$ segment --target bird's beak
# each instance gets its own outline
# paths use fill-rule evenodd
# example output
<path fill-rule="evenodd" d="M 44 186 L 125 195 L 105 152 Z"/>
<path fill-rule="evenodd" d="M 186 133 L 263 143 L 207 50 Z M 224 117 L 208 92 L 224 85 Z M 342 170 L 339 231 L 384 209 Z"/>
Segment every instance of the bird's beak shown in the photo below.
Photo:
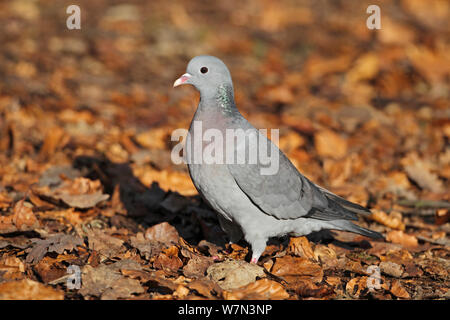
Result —
<path fill-rule="evenodd" d="M 174 82 L 173 87 L 176 87 L 185 83 L 192 77 L 191 74 L 187 73 L 185 73 Z"/>

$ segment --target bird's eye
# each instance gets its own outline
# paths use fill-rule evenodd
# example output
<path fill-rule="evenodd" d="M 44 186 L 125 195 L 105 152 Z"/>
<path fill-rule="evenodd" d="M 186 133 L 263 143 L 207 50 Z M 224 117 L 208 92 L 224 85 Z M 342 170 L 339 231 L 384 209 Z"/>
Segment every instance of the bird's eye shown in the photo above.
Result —
<path fill-rule="evenodd" d="M 208 72 L 208 68 L 206 67 L 202 67 L 200 70 L 201 73 L 204 74 Z"/>

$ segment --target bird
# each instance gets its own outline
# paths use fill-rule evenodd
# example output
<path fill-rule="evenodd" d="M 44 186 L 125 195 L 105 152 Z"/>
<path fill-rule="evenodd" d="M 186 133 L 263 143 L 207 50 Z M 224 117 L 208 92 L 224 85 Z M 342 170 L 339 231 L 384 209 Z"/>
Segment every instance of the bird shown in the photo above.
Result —
<path fill-rule="evenodd" d="M 371 214 L 370 210 L 358 204 L 349 201 L 316 184 L 300 173 L 284 153 L 264 134 L 249 123 L 237 108 L 234 97 L 233 81 L 229 70 L 223 61 L 214 56 L 200 55 L 191 59 L 187 65 L 186 72 L 174 82 L 173 87 L 189 84 L 195 87 L 200 93 L 200 99 L 185 140 L 185 155 L 189 173 L 195 187 L 206 203 L 216 211 L 221 228 L 228 236 L 231 243 L 235 243 L 244 238 L 251 247 L 251 263 L 257 263 L 270 238 L 289 236 L 304 236 L 323 229 L 347 231 L 373 238 L 384 238 L 380 233 L 358 226 L 350 221 L 359 219 L 357 214 Z M 236 142 L 236 136 L 232 136 L 233 143 L 226 143 L 222 151 L 227 155 L 227 151 L 235 157 L 227 159 L 224 154 L 218 158 L 225 161 L 200 161 L 196 158 L 218 134 L 227 137 L 227 132 L 236 132 L 240 130 L 246 133 L 244 141 Z M 250 157 L 246 155 L 244 161 L 235 161 L 240 153 L 250 154 L 265 144 L 271 151 L 271 156 L 279 162 L 277 168 L 268 173 L 263 171 L 268 165 L 261 160 L 248 161 Z M 214 133 L 207 139 L 202 135 L 208 131 Z"/>

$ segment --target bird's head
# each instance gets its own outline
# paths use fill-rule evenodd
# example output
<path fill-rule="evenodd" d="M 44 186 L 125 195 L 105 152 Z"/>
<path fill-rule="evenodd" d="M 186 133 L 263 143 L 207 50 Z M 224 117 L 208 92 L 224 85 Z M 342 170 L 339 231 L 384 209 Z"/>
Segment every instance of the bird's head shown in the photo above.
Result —
<path fill-rule="evenodd" d="M 230 73 L 225 64 L 217 57 L 203 55 L 195 57 L 190 61 L 184 74 L 175 81 L 173 86 L 176 87 L 183 84 L 191 84 L 202 94 L 200 95 L 210 96 L 215 94 L 219 86 L 224 86 L 232 88 L 232 81 Z"/>

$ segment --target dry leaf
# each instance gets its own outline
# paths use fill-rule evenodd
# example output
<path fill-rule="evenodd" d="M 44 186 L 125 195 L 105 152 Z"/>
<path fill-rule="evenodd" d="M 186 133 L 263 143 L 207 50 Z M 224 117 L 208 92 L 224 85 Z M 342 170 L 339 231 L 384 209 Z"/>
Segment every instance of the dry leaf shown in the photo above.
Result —
<path fill-rule="evenodd" d="M 57 234 L 47 239 L 43 240 L 38 239 L 34 240 L 34 245 L 31 249 L 27 249 L 28 254 L 26 259 L 27 263 L 36 264 L 44 257 L 47 252 L 55 252 L 61 254 L 66 250 L 70 251 L 74 250 L 77 246 L 83 246 L 83 241 L 80 237 L 70 235 L 62 234 Z"/>
<path fill-rule="evenodd" d="M 383 211 L 376 209 L 374 209 L 370 211 L 372 212 L 370 218 L 390 228 L 400 230 L 405 230 L 405 225 L 402 221 L 402 214 L 399 212 L 393 211 L 388 215 Z"/>
<path fill-rule="evenodd" d="M 135 236 L 130 237 L 130 244 L 137 249 L 138 249 L 141 254 L 144 255 L 147 260 L 150 260 L 151 257 L 157 255 L 163 250 L 164 246 L 161 242 L 149 240 L 144 238 L 144 236 L 142 232 L 138 232 Z"/>
<path fill-rule="evenodd" d="M 94 250 L 98 252 L 104 257 L 101 258 L 109 258 L 116 257 L 127 249 L 122 245 L 124 241 L 118 238 L 110 236 L 103 231 L 98 229 L 87 230 L 89 249 Z"/>
<path fill-rule="evenodd" d="M 382 261 L 379 266 L 382 273 L 389 275 L 393 277 L 400 278 L 403 274 L 404 271 L 402 266 L 393 262 L 389 261 Z"/>
<path fill-rule="evenodd" d="M 214 281 L 209 279 L 205 278 L 199 279 L 194 280 L 187 284 L 187 285 L 191 290 L 195 290 L 196 291 L 203 296 L 210 299 L 213 299 L 222 294 L 222 290 L 221 287 Z"/>
<path fill-rule="evenodd" d="M 394 295 L 399 298 L 408 299 L 410 298 L 410 296 L 408 292 L 406 290 L 401 284 L 400 281 L 396 280 L 394 281 L 393 281 L 391 285 L 390 292 Z"/>
<path fill-rule="evenodd" d="M 99 267 L 95 268 L 89 265 L 85 266 L 82 271 L 82 287 L 78 292 L 84 296 L 92 296 L 101 297 L 102 300 L 109 300 L 121 298 L 128 298 L 135 294 L 143 293 L 145 291 L 138 280 L 128 278 L 123 276 L 118 270 L 124 267 L 124 262 L 120 261 L 111 265 L 100 265 Z M 131 267 L 126 265 L 125 269 L 129 269 Z"/>
<path fill-rule="evenodd" d="M 394 230 L 389 232 L 388 232 L 386 236 L 386 240 L 389 241 L 393 243 L 400 244 L 406 247 L 413 248 L 417 247 L 418 245 L 418 241 L 416 237 L 412 235 L 405 234 L 403 231 L 398 231 Z"/>
<path fill-rule="evenodd" d="M 315 282 L 321 282 L 323 277 L 323 271 L 320 265 L 312 262 L 308 259 L 304 258 L 294 257 L 287 255 L 281 258 L 276 258 L 276 259 L 271 271 L 274 275 L 282 277 L 289 281 L 293 279 L 309 279 Z"/>
<path fill-rule="evenodd" d="M 50 286 L 46 286 L 38 282 L 27 279 L 22 279 L 24 280 L 6 282 L 0 283 L 0 300 L 64 300 L 64 292 L 59 290 L 54 289 Z"/>
<path fill-rule="evenodd" d="M 176 273 L 183 265 L 182 261 L 181 260 L 178 256 L 179 251 L 177 247 L 176 246 L 172 246 L 165 250 L 157 256 L 156 260 L 154 262 L 154 267 L 158 269 L 161 269 Z"/>
<path fill-rule="evenodd" d="M 222 289 L 226 290 L 230 290 L 244 286 L 255 281 L 257 277 L 265 277 L 264 269 L 254 264 L 250 264 L 244 261 L 240 260 L 231 260 L 211 265 L 207 270 L 207 274 L 209 278 L 217 282 Z"/>
<path fill-rule="evenodd" d="M 26 205 L 24 199 L 17 202 L 14 207 L 13 214 L 8 216 L 0 216 L 0 233 L 10 233 L 18 231 L 28 231 L 36 229 L 40 226 L 39 222 L 33 212 L 31 208 Z"/>
<path fill-rule="evenodd" d="M 345 289 L 348 294 L 354 298 L 359 298 L 362 292 L 367 286 L 367 277 L 363 276 L 364 277 L 359 277 L 351 279 L 346 285 Z"/>
<path fill-rule="evenodd" d="M 287 252 L 293 254 L 297 256 L 315 260 L 315 256 L 310 243 L 306 237 L 291 237 L 290 240 Z"/>
<path fill-rule="evenodd" d="M 266 279 L 262 279 L 256 281 L 249 284 L 244 287 L 230 291 L 226 291 L 223 293 L 225 300 L 281 300 L 289 298 L 289 295 L 283 287 L 282 285 L 277 282 L 270 280 Z"/>
<path fill-rule="evenodd" d="M 167 245 L 175 244 L 178 243 L 179 235 L 176 229 L 167 222 L 164 222 L 153 226 L 147 229 L 145 233 L 145 238 L 152 241 L 158 241 Z"/>
<path fill-rule="evenodd" d="M 200 278 L 204 276 L 205 276 L 207 268 L 214 263 L 213 259 L 199 255 L 194 255 L 183 268 L 183 272 L 186 277 L 193 278 Z"/>
<path fill-rule="evenodd" d="M 348 146 L 347 145 L 347 140 L 330 130 L 322 130 L 314 135 L 314 139 L 315 147 L 317 152 L 320 157 L 329 157 L 335 159 L 339 159 L 345 156 L 347 153 Z"/>
<path fill-rule="evenodd" d="M 441 193 L 445 190 L 442 182 L 435 173 L 431 172 L 431 169 L 428 163 L 422 160 L 418 157 L 416 153 L 411 153 L 406 157 L 401 160 L 405 170 L 409 177 L 414 181 L 421 187 L 436 193 Z"/>

